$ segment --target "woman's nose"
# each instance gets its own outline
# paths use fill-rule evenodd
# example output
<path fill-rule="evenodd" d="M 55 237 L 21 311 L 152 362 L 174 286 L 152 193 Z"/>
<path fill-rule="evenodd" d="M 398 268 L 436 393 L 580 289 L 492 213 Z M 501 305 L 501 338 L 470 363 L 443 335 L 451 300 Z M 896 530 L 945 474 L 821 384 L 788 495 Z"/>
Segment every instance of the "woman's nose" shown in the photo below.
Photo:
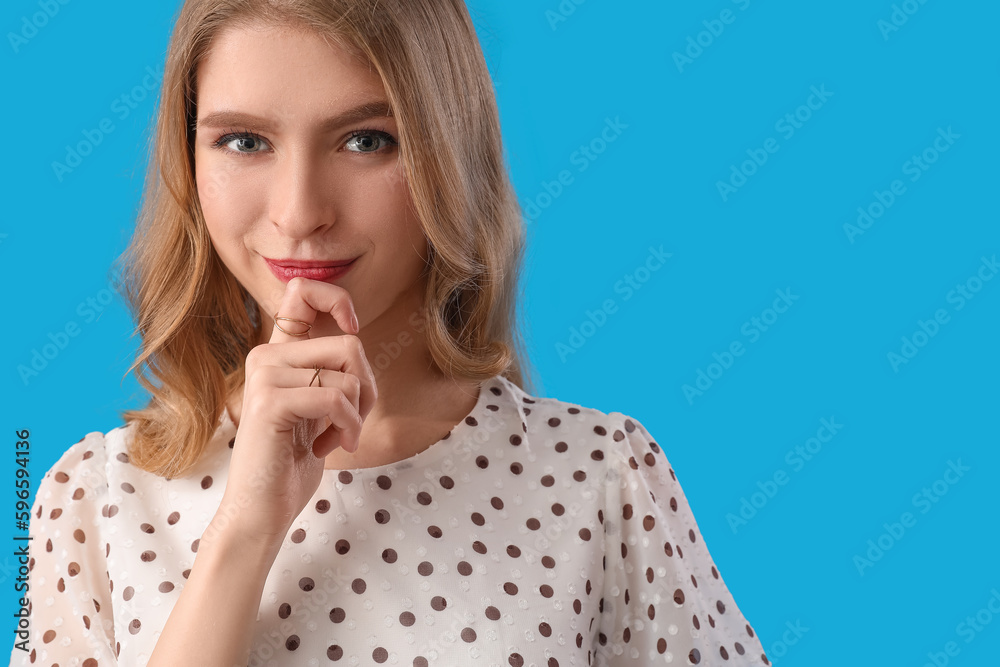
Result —
<path fill-rule="evenodd" d="M 271 174 L 273 180 L 266 186 L 269 190 L 269 212 L 272 223 L 290 237 L 305 238 L 334 223 L 334 209 L 329 190 L 325 185 L 325 174 L 318 155 L 310 155 L 305 152 L 280 156 Z"/>

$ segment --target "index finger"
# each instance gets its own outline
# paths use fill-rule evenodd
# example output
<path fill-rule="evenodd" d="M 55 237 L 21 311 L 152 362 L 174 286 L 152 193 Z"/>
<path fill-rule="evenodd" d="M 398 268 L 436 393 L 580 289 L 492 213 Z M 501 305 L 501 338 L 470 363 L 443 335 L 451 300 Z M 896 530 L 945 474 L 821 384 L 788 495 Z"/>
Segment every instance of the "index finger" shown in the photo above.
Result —
<path fill-rule="evenodd" d="M 311 325 L 320 311 L 332 315 L 340 328 L 346 333 L 356 334 L 360 331 L 352 300 L 347 290 L 337 285 L 309 279 L 298 276 L 288 282 L 277 312 L 272 314 L 272 318 L 278 317 L 301 321 Z M 290 342 L 307 338 L 308 335 L 293 335 L 301 332 L 307 333 L 309 328 L 301 323 L 284 319 L 275 321 L 268 343 Z"/>

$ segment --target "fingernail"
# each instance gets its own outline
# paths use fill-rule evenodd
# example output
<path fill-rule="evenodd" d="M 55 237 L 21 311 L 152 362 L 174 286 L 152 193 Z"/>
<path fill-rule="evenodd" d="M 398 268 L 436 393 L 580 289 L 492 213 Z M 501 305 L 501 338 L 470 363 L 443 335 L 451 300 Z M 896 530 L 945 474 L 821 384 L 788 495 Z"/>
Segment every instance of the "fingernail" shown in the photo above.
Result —
<path fill-rule="evenodd" d="M 359 331 L 359 324 L 356 316 L 353 312 L 352 315 L 352 319 L 351 317 L 352 326 L 355 331 Z"/>

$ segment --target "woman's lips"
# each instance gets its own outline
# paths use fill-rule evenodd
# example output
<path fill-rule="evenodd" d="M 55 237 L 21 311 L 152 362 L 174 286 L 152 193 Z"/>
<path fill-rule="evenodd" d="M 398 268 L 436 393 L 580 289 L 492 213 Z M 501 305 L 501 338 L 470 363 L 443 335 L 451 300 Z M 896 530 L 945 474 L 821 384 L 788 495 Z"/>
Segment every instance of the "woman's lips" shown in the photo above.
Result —
<path fill-rule="evenodd" d="M 329 282 L 340 278 L 349 271 L 356 259 L 347 264 L 339 266 L 311 267 L 303 267 L 283 266 L 269 259 L 265 258 L 268 267 L 276 277 L 286 283 L 292 279 L 299 276 L 310 279 Z"/>

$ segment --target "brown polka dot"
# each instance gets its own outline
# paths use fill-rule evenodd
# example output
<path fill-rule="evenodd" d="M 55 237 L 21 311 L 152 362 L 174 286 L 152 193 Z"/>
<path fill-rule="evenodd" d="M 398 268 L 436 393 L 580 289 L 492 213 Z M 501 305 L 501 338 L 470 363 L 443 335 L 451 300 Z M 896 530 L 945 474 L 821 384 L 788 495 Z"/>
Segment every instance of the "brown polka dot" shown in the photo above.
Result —
<path fill-rule="evenodd" d="M 551 626 L 547 623 L 543 622 L 539 624 L 539 633 L 543 636 L 547 637 L 551 636 L 552 631 Z"/>
<path fill-rule="evenodd" d="M 499 510 L 503 509 L 504 505 L 503 500 L 498 497 L 493 497 L 491 500 L 491 504 L 493 508 Z"/>
<path fill-rule="evenodd" d="M 415 615 L 408 611 L 403 611 L 399 616 L 399 621 L 402 626 L 409 627 L 415 624 Z"/>
<path fill-rule="evenodd" d="M 554 477 L 550 475 L 546 475 L 541 478 L 541 484 L 546 487 L 550 487 L 554 485 Z"/>
<path fill-rule="evenodd" d="M 550 598 L 553 596 L 554 592 L 551 586 L 546 584 L 541 585 L 539 590 L 542 596 L 546 598 Z"/>
<path fill-rule="evenodd" d="M 73 500 L 78 500 L 84 497 L 85 493 L 85 492 L 83 488 L 77 488 L 74 492 L 72 496 Z"/>
<path fill-rule="evenodd" d="M 127 586 L 122 592 L 122 596 L 125 601 L 129 601 L 134 595 L 134 588 L 131 586 Z"/>
<path fill-rule="evenodd" d="M 419 564 L 417 569 L 419 574 L 423 576 L 428 576 L 433 573 L 434 568 L 432 564 L 428 561 L 424 561 Z"/>
<path fill-rule="evenodd" d="M 664 550 L 665 554 L 669 557 L 673 557 L 673 551 L 672 547 L 669 542 L 665 542 L 664 545 Z"/>
<path fill-rule="evenodd" d="M 234 448 L 235 441 L 235 437 L 233 438 L 231 438 L 228 443 L 228 447 L 231 449 Z"/>
<path fill-rule="evenodd" d="M 69 481 L 69 476 L 65 472 L 59 471 L 54 474 L 54 480 L 60 483 L 65 483 Z"/>
<path fill-rule="evenodd" d="M 647 610 L 647 614 L 650 620 L 653 620 L 655 617 L 655 609 L 654 605 L 650 604 Z"/>
<path fill-rule="evenodd" d="M 514 446 L 519 446 L 522 442 L 522 438 L 518 435 L 514 434 L 509 437 L 509 443 Z"/>
<path fill-rule="evenodd" d="M 646 515 L 643 520 L 643 526 L 646 531 L 650 531 L 654 528 L 655 524 L 655 518 L 651 515 Z"/>
<path fill-rule="evenodd" d="M 418 656 L 414 658 L 413 667 L 429 667 L 429 663 L 428 663 L 427 659 L 422 656 Z"/>
<path fill-rule="evenodd" d="M 385 562 L 390 564 L 394 563 L 397 559 L 397 555 L 395 551 L 390 548 L 386 548 L 382 553 L 382 558 Z"/>
<path fill-rule="evenodd" d="M 141 626 L 141 622 L 137 619 L 133 619 L 129 624 L 128 629 L 131 634 L 137 634 L 140 630 Z"/>
<path fill-rule="evenodd" d="M 445 609 L 447 605 L 445 598 L 441 596 L 434 596 L 431 600 L 431 607 L 437 611 L 441 611 Z"/>
<path fill-rule="evenodd" d="M 476 458 L 476 462 L 477 466 L 483 469 L 487 468 L 489 464 L 489 459 L 485 456 L 481 455 Z"/>
<path fill-rule="evenodd" d="M 378 524 L 383 524 L 387 523 L 390 519 L 390 513 L 384 509 L 379 509 L 375 514 L 375 519 Z"/>
<path fill-rule="evenodd" d="M 754 637 L 754 632 L 752 628 L 749 624 L 745 624 L 745 628 L 747 632 L 750 637 Z"/>
<path fill-rule="evenodd" d="M 645 464 L 650 467 L 655 466 L 656 461 L 655 456 L 651 453 L 646 453 L 643 460 Z"/>
<path fill-rule="evenodd" d="M 667 643 L 665 639 L 661 637 L 657 642 L 657 649 L 658 653 L 662 654 L 666 652 L 667 647 Z"/>
<path fill-rule="evenodd" d="M 526 522 L 526 526 L 531 530 L 538 530 L 540 527 L 540 523 L 538 519 L 534 518 L 529 518 Z"/>
<path fill-rule="evenodd" d="M 457 566 L 457 569 L 461 575 L 466 576 L 471 575 L 473 570 L 472 565 L 465 561 L 460 561 Z"/>
<path fill-rule="evenodd" d="M 62 513 L 62 509 L 60 508 L 54 508 L 50 513 L 50 519 L 57 519 Z"/>
<path fill-rule="evenodd" d="M 470 426 L 477 426 L 478 424 L 477 420 L 473 417 L 468 415 L 465 419 L 465 423 L 469 425 Z"/>
<path fill-rule="evenodd" d="M 473 549 L 478 553 L 483 554 L 487 553 L 487 547 L 483 542 L 479 541 L 475 541 L 473 544 Z"/>
<path fill-rule="evenodd" d="M 684 594 L 682 590 L 678 588 L 674 593 L 673 598 L 676 604 L 681 605 L 684 603 L 685 598 Z"/>
<path fill-rule="evenodd" d="M 712 574 L 715 579 L 719 579 L 719 574 L 714 565 L 711 568 L 711 570 Z"/>
<path fill-rule="evenodd" d="M 524 663 L 524 659 L 521 655 L 516 653 L 512 653 L 508 658 L 508 662 L 511 667 L 523 667 Z"/>
<path fill-rule="evenodd" d="M 510 465 L 510 469 L 513 474 L 518 475 L 523 471 L 523 465 L 518 462 L 514 462 Z"/>
<path fill-rule="evenodd" d="M 140 559 L 144 562 L 150 562 L 156 558 L 155 552 L 151 550 L 146 550 L 148 551 L 143 551 L 140 555 Z"/>
<path fill-rule="evenodd" d="M 329 660 L 333 661 L 337 661 L 341 659 L 343 655 L 343 649 L 338 645 L 330 645 L 327 650 L 327 656 Z"/>
<path fill-rule="evenodd" d="M 308 592 L 314 589 L 315 583 L 313 579 L 309 577 L 304 577 L 299 580 L 298 584 L 301 590 Z"/>
<path fill-rule="evenodd" d="M 468 643 L 474 642 L 477 636 L 476 632 L 470 627 L 465 627 L 461 632 L 461 636 L 464 641 Z"/>
<path fill-rule="evenodd" d="M 552 417 L 547 422 L 550 427 L 558 427 L 562 421 L 558 418 L 554 417 Z"/>
<path fill-rule="evenodd" d="M 514 583 L 510 582 L 506 582 L 503 586 L 505 592 L 510 595 L 516 595 L 518 591 L 518 587 Z"/>
<path fill-rule="evenodd" d="M 384 663 L 388 658 L 388 653 L 386 649 L 382 647 L 377 647 L 372 651 L 372 656 L 373 660 L 377 663 Z"/>
<path fill-rule="evenodd" d="M 602 426 L 595 426 L 594 428 L 594 432 L 598 435 L 603 436 L 607 434 L 607 433 L 606 429 Z"/>
<path fill-rule="evenodd" d="M 677 512 L 678 506 L 677 502 L 675 497 L 671 497 L 670 502 L 669 500 L 669 505 L 672 511 Z"/>
<path fill-rule="evenodd" d="M 290 538 L 293 543 L 301 543 L 305 539 L 306 533 L 305 529 L 299 528 L 292 532 Z"/>
<path fill-rule="evenodd" d="M 591 453 L 591 458 L 596 461 L 604 460 L 604 453 L 600 450 L 593 450 Z"/>
<path fill-rule="evenodd" d="M 542 557 L 541 561 L 544 567 L 550 569 L 555 567 L 555 560 L 550 556 L 547 555 Z"/>
<path fill-rule="evenodd" d="M 521 554 L 521 550 L 515 545 L 509 545 L 506 550 L 508 555 L 513 558 L 518 558 Z"/>
<path fill-rule="evenodd" d="M 689 535 L 689 539 L 693 544 L 696 540 L 696 536 L 693 530 L 689 530 L 688 537 Z"/>
<path fill-rule="evenodd" d="M 287 619 L 291 614 L 291 605 L 288 603 L 283 603 L 279 606 L 278 613 L 279 618 L 283 619 Z"/>
<path fill-rule="evenodd" d="M 201 481 L 201 489 L 207 489 L 211 487 L 213 482 L 213 478 L 209 475 L 204 477 Z"/>
<path fill-rule="evenodd" d="M 500 619 L 501 615 L 500 611 L 494 606 L 490 606 L 486 608 L 485 613 L 486 617 L 490 620 L 495 621 Z"/>
<path fill-rule="evenodd" d="M 739 655 L 744 655 L 745 651 L 744 647 L 738 642 L 734 643 L 734 647 Z"/>
<path fill-rule="evenodd" d="M 163 581 L 158 587 L 159 592 L 164 593 L 168 593 L 172 591 L 175 587 L 173 583 L 168 581 Z"/>
<path fill-rule="evenodd" d="M 86 538 L 83 530 L 79 529 L 75 529 L 73 535 L 75 540 L 80 543 L 84 543 Z"/>
<path fill-rule="evenodd" d="M 44 633 L 43 638 L 43 643 L 48 643 L 52 641 L 56 636 L 56 631 L 49 629 Z"/>
<path fill-rule="evenodd" d="M 499 397 L 502 393 L 501 389 L 495 386 L 490 386 L 490 391 L 495 395 Z"/>
<path fill-rule="evenodd" d="M 555 451 L 559 453 L 563 453 L 567 451 L 568 447 L 566 442 L 561 441 L 556 443 L 555 447 Z"/>
<path fill-rule="evenodd" d="M 335 607 L 330 611 L 329 616 L 330 620 L 335 623 L 339 623 L 343 621 L 346 617 L 346 613 L 343 609 L 339 607 Z"/>
<path fill-rule="evenodd" d="M 725 612 L 725 606 L 721 600 L 720 600 L 716 602 L 716 607 L 720 614 L 726 613 Z"/>
<path fill-rule="evenodd" d="M 348 553 L 350 549 L 350 544 L 348 540 L 344 539 L 339 539 L 335 544 L 335 549 L 338 554 L 343 555 Z"/>
<path fill-rule="evenodd" d="M 698 649 L 692 649 L 690 652 L 688 657 L 692 665 L 693 664 L 699 664 L 701 660 L 700 653 Z"/>
<path fill-rule="evenodd" d="M 353 480 L 353 476 L 351 472 L 345 470 L 338 473 L 338 480 L 340 483 L 345 485 L 351 483 Z"/>
<path fill-rule="evenodd" d="M 432 525 L 428 527 L 427 531 L 430 536 L 434 538 L 438 538 L 442 537 L 443 533 L 441 529 L 438 526 Z"/>
<path fill-rule="evenodd" d="M 631 504 L 626 503 L 623 508 L 623 513 L 622 511 L 623 518 L 627 520 L 632 518 L 633 514 L 633 508 Z"/>
<path fill-rule="evenodd" d="M 587 476 L 585 472 L 581 470 L 574 471 L 573 477 L 575 481 L 580 482 L 584 481 Z"/>
<path fill-rule="evenodd" d="M 168 525 L 174 525 L 178 522 L 180 518 L 180 514 L 175 511 L 170 514 L 167 519 Z"/>
<path fill-rule="evenodd" d="M 483 526 L 485 523 L 485 519 L 483 515 L 477 512 L 475 512 L 471 515 L 471 519 L 473 523 L 479 526 Z"/>
<path fill-rule="evenodd" d="M 454 487 L 454 481 L 450 476 L 445 475 L 440 478 L 439 482 L 444 489 L 450 489 Z"/>
<path fill-rule="evenodd" d="M 428 492 L 422 491 L 417 494 L 416 500 L 422 505 L 428 505 L 432 502 L 432 498 Z"/>
<path fill-rule="evenodd" d="M 377 485 L 384 490 L 388 490 L 391 486 L 392 483 L 390 477 L 383 475 L 379 475 L 376 480 Z"/>
<path fill-rule="evenodd" d="M 200 537 L 192 542 L 191 547 L 192 552 L 197 552 L 200 545 Z"/>
<path fill-rule="evenodd" d="M 351 586 L 353 591 L 358 594 L 364 593 L 366 589 L 366 582 L 361 578 L 357 578 L 352 581 Z"/>
<path fill-rule="evenodd" d="M 315 507 L 317 512 L 322 514 L 328 512 L 331 506 L 329 501 L 325 499 L 321 499 L 316 503 Z"/>
<path fill-rule="evenodd" d="M 720 654 L 723 659 L 728 660 L 728 653 L 725 647 L 720 647 Z"/>
<path fill-rule="evenodd" d="M 588 542 L 591 538 L 591 531 L 586 528 L 581 528 L 578 534 L 581 539 Z"/>
<path fill-rule="evenodd" d="M 293 634 L 286 639 L 285 646 L 287 650 L 294 651 L 299 647 L 300 643 L 300 639 L 298 636 Z"/>
<path fill-rule="evenodd" d="M 562 516 L 566 510 L 563 505 L 559 503 L 552 504 L 551 511 L 557 516 Z"/>

